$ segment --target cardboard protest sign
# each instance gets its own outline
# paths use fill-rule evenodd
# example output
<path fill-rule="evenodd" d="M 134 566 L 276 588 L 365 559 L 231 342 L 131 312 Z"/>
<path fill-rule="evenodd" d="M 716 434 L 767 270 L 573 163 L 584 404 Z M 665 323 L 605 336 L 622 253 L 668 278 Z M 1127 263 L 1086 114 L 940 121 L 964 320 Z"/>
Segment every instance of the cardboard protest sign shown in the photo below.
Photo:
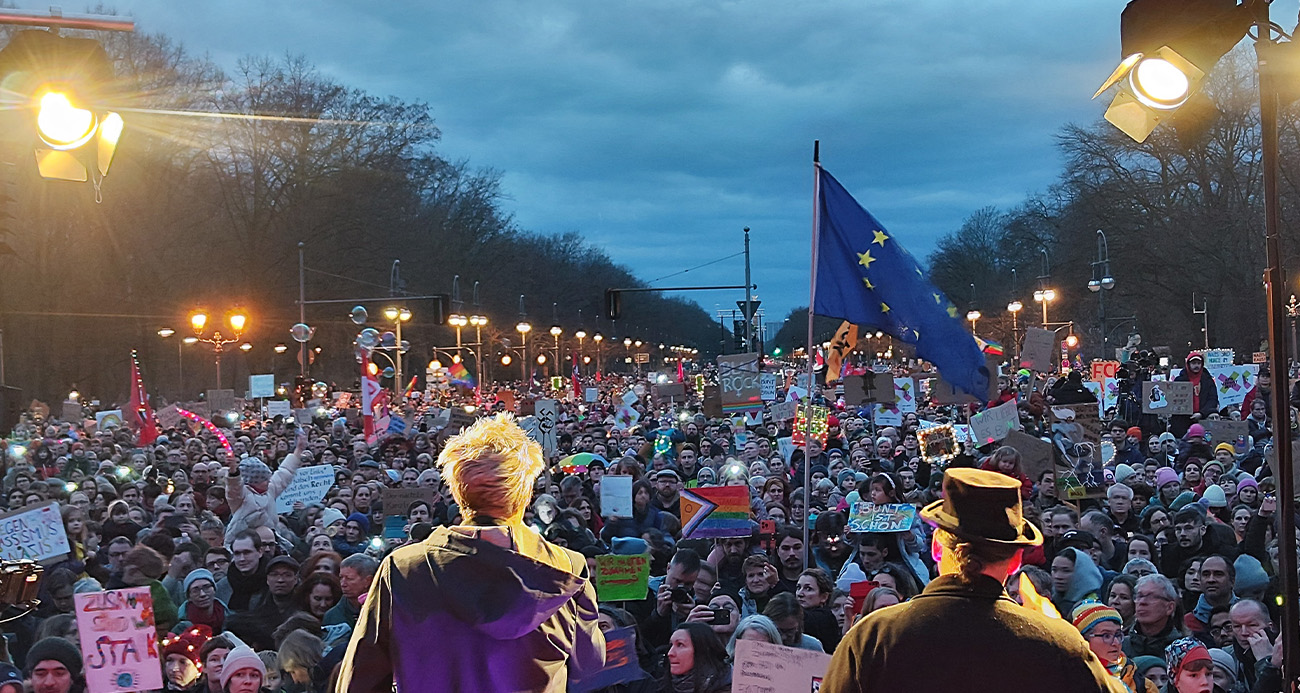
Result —
<path fill-rule="evenodd" d="M 385 487 L 381 493 L 381 503 L 385 517 L 405 517 L 412 503 L 421 500 L 429 503 L 432 508 L 436 494 L 436 489 L 429 487 Z"/>
<path fill-rule="evenodd" d="M 275 510 L 276 514 L 283 514 L 293 511 L 293 503 L 300 502 L 307 504 L 314 503 L 322 501 L 328 491 L 334 484 L 334 471 L 332 466 L 318 465 L 298 469 L 294 475 L 292 481 L 276 499 Z"/>
<path fill-rule="evenodd" d="M 1060 405 L 1051 408 L 1051 428 L 1055 461 L 1055 473 L 1059 496 L 1063 501 L 1104 496 L 1107 483 L 1100 445 L 1101 439 L 1101 420 L 1091 403 L 1076 406 Z"/>
<path fill-rule="evenodd" d="M 765 402 L 770 402 L 776 400 L 777 390 L 777 375 L 774 373 L 761 373 L 759 378 L 760 392 L 760 398 Z"/>
<path fill-rule="evenodd" d="M 685 401 L 686 398 L 685 383 L 664 383 L 653 386 L 653 393 L 656 403 L 664 404 L 675 401 L 680 402 Z"/>
<path fill-rule="evenodd" d="M 1268 353 L 1263 351 L 1259 352 L 1252 352 L 1252 363 L 1257 364 L 1262 364 L 1267 363 L 1268 359 Z"/>
<path fill-rule="evenodd" d="M 292 408 L 290 400 L 272 400 L 267 402 L 266 406 L 267 416 L 272 418 L 276 416 L 287 417 L 292 416 Z"/>
<path fill-rule="evenodd" d="M 266 398 L 273 397 L 275 393 L 275 378 L 274 374 L 255 374 L 249 376 L 248 396 L 251 398 Z"/>
<path fill-rule="evenodd" d="M 1057 334 L 1053 331 L 1029 326 L 1026 330 L 1020 354 L 1020 364 L 1022 368 L 1042 373 L 1052 372 L 1055 368 L 1054 360 L 1059 351 L 1057 345 Z"/>
<path fill-rule="evenodd" d="M 1037 482 L 1042 473 L 1054 467 L 1053 445 L 1039 438 L 1020 431 L 1012 431 L 1003 439 L 1002 443 L 1015 449 L 1021 454 L 1021 470 L 1032 480 Z"/>
<path fill-rule="evenodd" d="M 235 393 L 233 389 L 210 389 L 206 391 L 206 400 L 213 412 L 220 411 L 227 411 L 235 409 Z"/>
<path fill-rule="evenodd" d="M 633 477 L 629 475 L 606 475 L 600 481 L 600 500 L 602 516 L 607 517 L 632 517 L 633 512 L 632 495 Z"/>
<path fill-rule="evenodd" d="M 148 586 L 116 590 L 74 594 L 74 604 L 87 690 L 96 693 L 112 693 L 161 689 L 163 685 L 152 598 Z"/>
<path fill-rule="evenodd" d="M 1117 377 L 1118 369 L 1120 365 L 1120 361 L 1100 360 L 1093 360 L 1090 366 L 1090 380 L 1096 382 L 1100 382 L 1107 378 L 1113 378 Z"/>
<path fill-rule="evenodd" d="M 770 407 L 771 416 L 774 421 L 784 421 L 793 419 L 796 417 L 799 404 L 795 402 L 783 402 L 775 404 Z"/>
<path fill-rule="evenodd" d="M 472 413 L 466 412 L 462 407 L 454 407 L 450 409 L 450 416 L 446 427 L 449 432 L 456 433 L 460 433 L 463 429 L 472 425 L 476 419 Z"/>
<path fill-rule="evenodd" d="M 71 551 L 61 517 L 59 504 L 53 500 L 43 504 L 11 511 L 0 515 L 0 559 L 10 561 L 26 559 L 39 562 L 65 555 Z"/>
<path fill-rule="evenodd" d="M 709 419 L 720 418 L 723 416 L 720 388 L 716 385 L 705 385 L 703 389 L 703 398 L 702 407 L 704 415 Z"/>
<path fill-rule="evenodd" d="M 79 401 L 71 400 L 67 400 L 62 403 L 60 420 L 64 422 L 76 422 L 81 420 L 82 416 L 82 406 Z"/>
<path fill-rule="evenodd" d="M 893 378 L 894 399 L 896 400 L 897 408 L 901 413 L 911 413 L 917 411 L 916 382 L 910 377 Z"/>
<path fill-rule="evenodd" d="M 598 598 L 601 602 L 612 601 L 642 600 L 647 597 L 650 557 L 644 554 L 630 555 L 620 555 L 608 554 L 596 556 L 597 568 L 595 578 L 596 589 Z"/>
<path fill-rule="evenodd" d="M 604 632 L 606 647 L 605 665 L 597 672 L 585 675 L 581 680 L 569 680 L 568 687 L 569 693 L 593 693 L 611 688 L 617 685 L 636 681 L 649 676 L 639 665 L 636 642 L 636 626 L 629 626 Z"/>
<path fill-rule="evenodd" d="M 1002 440 L 1009 432 L 1021 429 L 1018 406 L 1016 401 L 1012 400 L 974 415 L 970 418 L 970 426 L 977 445 L 984 445 Z"/>
<path fill-rule="evenodd" d="M 1143 396 L 1142 409 L 1143 413 L 1163 415 L 1192 415 L 1193 391 L 1193 386 L 1190 382 L 1174 381 L 1156 382 L 1148 381 L 1142 383 L 1142 390 Z"/>
<path fill-rule="evenodd" d="M 759 364 L 760 355 L 756 353 L 718 356 L 719 380 L 723 412 L 732 413 L 761 408 L 762 404 Z"/>
<path fill-rule="evenodd" d="M 820 652 L 771 644 L 764 641 L 741 639 L 736 642 L 732 684 L 732 691 L 796 693 L 815 693 L 820 690 L 831 660 L 831 655 Z"/>
<path fill-rule="evenodd" d="M 179 405 L 172 404 L 156 412 L 157 419 L 162 429 L 167 429 L 174 428 L 180 424 L 183 418 L 179 411 Z"/>
<path fill-rule="evenodd" d="M 894 384 L 892 378 L 889 374 L 879 374 L 872 372 L 868 372 L 862 375 L 855 375 L 847 376 L 843 379 L 845 403 L 854 406 L 869 402 L 894 403 Z"/>
<path fill-rule="evenodd" d="M 743 537 L 752 535 L 754 523 L 750 519 L 750 499 L 748 486 L 723 486 L 719 487 L 702 487 L 680 491 L 680 505 L 682 516 L 682 536 L 693 538 Z"/>
<path fill-rule="evenodd" d="M 1248 449 L 1249 425 L 1247 421 L 1220 420 L 1203 420 L 1199 422 L 1204 427 L 1209 443 L 1216 444 L 1225 442 L 1233 445 L 1238 454 L 1244 453 Z"/>
<path fill-rule="evenodd" d="M 860 533 L 877 533 L 909 531 L 916 520 L 916 506 L 909 503 L 889 504 L 878 505 L 873 503 L 858 502 L 851 509 L 848 524 L 848 531 Z"/>

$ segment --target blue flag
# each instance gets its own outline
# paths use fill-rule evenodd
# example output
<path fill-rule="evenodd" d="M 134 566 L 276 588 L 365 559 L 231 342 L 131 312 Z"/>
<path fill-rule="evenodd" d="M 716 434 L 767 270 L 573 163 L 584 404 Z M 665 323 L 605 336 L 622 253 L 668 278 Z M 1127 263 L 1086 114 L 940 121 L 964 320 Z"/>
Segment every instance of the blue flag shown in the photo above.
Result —
<path fill-rule="evenodd" d="M 967 331 L 953 303 L 933 285 L 914 258 L 884 228 L 834 177 L 818 166 L 819 220 L 814 314 L 837 318 L 892 335 L 896 339 L 913 346 L 919 357 L 934 364 L 947 382 L 981 399 L 987 395 L 990 378 L 986 360 L 973 335 Z"/>

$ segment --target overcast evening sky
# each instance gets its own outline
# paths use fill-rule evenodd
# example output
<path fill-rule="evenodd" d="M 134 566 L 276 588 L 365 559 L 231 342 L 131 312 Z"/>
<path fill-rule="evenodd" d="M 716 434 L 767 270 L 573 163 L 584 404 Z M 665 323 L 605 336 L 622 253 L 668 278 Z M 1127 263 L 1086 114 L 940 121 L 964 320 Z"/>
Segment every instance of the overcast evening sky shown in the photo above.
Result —
<path fill-rule="evenodd" d="M 522 228 L 543 233 L 579 232 L 647 281 L 740 251 L 743 226 L 752 228 L 754 280 L 770 320 L 807 301 L 813 139 L 822 140 L 822 162 L 916 257 L 926 257 L 937 239 L 983 205 L 1011 206 L 1055 181 L 1061 162 L 1052 137 L 1065 123 L 1094 121 L 1104 106 L 1088 99 L 1119 59 L 1119 0 L 438 0 L 419 2 L 232 0 L 118 0 L 118 12 L 135 16 L 138 31 L 161 32 L 228 69 L 243 55 L 302 54 L 335 80 L 380 95 L 428 102 L 442 132 L 442 155 L 502 170 L 506 205 Z M 738 257 L 658 284 L 741 283 L 743 266 Z M 732 292 L 692 295 L 710 313 L 740 297 Z M 1292 25 L 1297 0 L 1278 0 L 1273 17 Z M 19 1 L 23 9 L 44 9 L 47 4 Z"/>

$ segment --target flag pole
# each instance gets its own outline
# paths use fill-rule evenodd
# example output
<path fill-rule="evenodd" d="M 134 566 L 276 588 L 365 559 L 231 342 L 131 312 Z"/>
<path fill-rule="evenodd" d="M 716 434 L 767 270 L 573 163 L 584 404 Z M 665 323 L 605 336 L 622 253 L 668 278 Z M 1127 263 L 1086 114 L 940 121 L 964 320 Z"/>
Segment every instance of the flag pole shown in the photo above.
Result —
<path fill-rule="evenodd" d="M 811 496 L 810 484 L 812 463 L 808 455 L 808 440 L 811 428 L 813 395 L 816 385 L 814 374 L 814 311 L 817 278 L 820 194 L 820 177 L 819 140 L 815 140 L 813 157 L 814 169 L 814 178 L 811 235 L 810 293 L 807 315 L 807 370 L 809 387 L 808 400 L 805 406 L 805 457 L 803 487 L 804 501 L 803 535 L 804 555 L 804 569 L 809 568 L 810 546 L 810 528 L 809 523 Z"/>

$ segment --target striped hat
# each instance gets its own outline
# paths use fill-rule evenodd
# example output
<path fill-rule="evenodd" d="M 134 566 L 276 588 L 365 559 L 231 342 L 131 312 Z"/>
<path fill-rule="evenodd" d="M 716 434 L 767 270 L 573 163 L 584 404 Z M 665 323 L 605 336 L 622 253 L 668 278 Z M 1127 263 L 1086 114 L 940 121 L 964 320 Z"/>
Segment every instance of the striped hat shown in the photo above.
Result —
<path fill-rule="evenodd" d="M 1073 625 L 1078 629 L 1080 633 L 1086 635 L 1093 627 L 1102 622 L 1109 620 L 1122 626 L 1123 622 L 1119 612 L 1113 608 L 1094 600 L 1080 602 L 1071 612 L 1070 619 Z"/>

